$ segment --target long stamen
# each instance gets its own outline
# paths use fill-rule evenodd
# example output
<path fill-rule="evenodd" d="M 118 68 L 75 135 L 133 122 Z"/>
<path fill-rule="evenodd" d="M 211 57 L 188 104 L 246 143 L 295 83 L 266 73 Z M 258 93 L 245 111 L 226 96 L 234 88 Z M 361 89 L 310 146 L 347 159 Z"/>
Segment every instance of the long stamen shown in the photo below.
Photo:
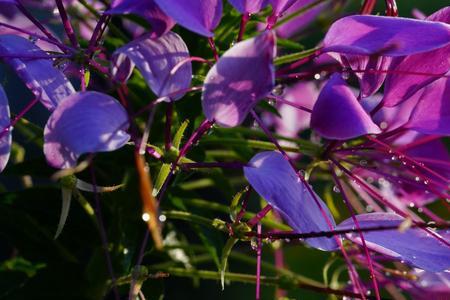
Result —
<path fill-rule="evenodd" d="M 331 165 L 330 170 L 334 180 L 340 191 L 341 191 L 342 197 L 351 215 L 351 217 L 357 229 L 362 242 L 362 244 L 369 267 L 370 275 L 375 291 L 376 300 L 380 300 L 380 296 L 378 284 L 374 271 L 372 261 L 364 236 L 362 232 L 358 221 L 355 216 L 355 214 L 346 194 L 345 190 L 338 177 L 337 176 L 335 171 Z"/>

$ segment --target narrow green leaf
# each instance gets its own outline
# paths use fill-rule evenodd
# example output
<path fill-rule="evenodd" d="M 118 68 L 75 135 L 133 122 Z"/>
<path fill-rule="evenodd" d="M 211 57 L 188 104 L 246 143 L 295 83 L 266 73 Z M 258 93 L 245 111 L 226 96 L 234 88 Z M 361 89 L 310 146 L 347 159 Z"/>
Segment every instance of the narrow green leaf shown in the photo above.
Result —
<path fill-rule="evenodd" d="M 189 120 L 185 120 L 181 125 L 177 131 L 174 137 L 173 142 L 173 147 L 174 147 L 179 150 L 182 138 L 186 129 L 189 124 Z"/>
<path fill-rule="evenodd" d="M 154 184 L 153 191 L 152 193 L 154 197 L 158 194 L 164 183 L 166 179 L 169 175 L 171 170 L 171 164 L 165 163 L 161 166 L 161 167 L 157 177 Z"/>
<path fill-rule="evenodd" d="M 277 65 L 279 65 L 294 62 L 301 59 L 309 56 L 315 53 L 319 48 L 317 47 L 315 48 L 308 49 L 303 51 L 285 55 L 283 56 L 278 57 L 274 60 L 274 64 Z"/>
<path fill-rule="evenodd" d="M 225 274 L 227 267 L 228 258 L 235 244 L 237 243 L 238 239 L 233 237 L 230 237 L 227 241 L 222 251 L 221 262 L 219 271 L 220 273 L 220 278 L 221 282 L 222 290 L 224 290 L 225 278 Z"/>

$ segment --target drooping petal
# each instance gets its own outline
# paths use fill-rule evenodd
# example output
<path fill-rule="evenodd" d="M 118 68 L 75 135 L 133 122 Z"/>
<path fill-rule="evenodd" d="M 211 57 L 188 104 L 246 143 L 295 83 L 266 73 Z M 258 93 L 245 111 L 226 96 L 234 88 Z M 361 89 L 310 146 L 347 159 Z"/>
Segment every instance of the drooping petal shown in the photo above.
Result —
<path fill-rule="evenodd" d="M 326 35 L 324 41 L 324 51 L 360 55 L 404 56 L 429 51 L 443 47 L 450 43 L 450 26 L 440 22 L 434 22 L 396 17 L 391 17 L 364 15 L 357 15 L 345 17 L 333 23 Z"/>
<path fill-rule="evenodd" d="M 448 271 L 436 273 L 419 270 L 416 270 L 413 274 L 417 276 L 417 282 L 406 289 L 412 294 L 412 299 L 420 300 L 439 299 L 450 299 L 450 272 Z"/>
<path fill-rule="evenodd" d="M 273 58 L 275 54 L 275 37 L 272 32 L 268 31 L 256 37 L 238 43 L 226 52 L 213 67 L 209 71 L 204 82 L 204 90 L 202 96 L 203 111 L 209 120 L 215 120 L 220 126 L 229 127 L 237 126 L 242 123 L 248 113 L 257 102 L 271 91 L 274 85 L 274 75 Z"/>
<path fill-rule="evenodd" d="M 404 57 L 394 58 L 392 66 L 386 80 L 384 105 L 389 106 L 395 106 L 410 98 L 415 93 L 420 89 L 438 79 L 440 75 L 445 75 L 450 69 L 450 44 L 439 49 L 419 54 L 411 55 Z M 428 21 L 438 21 L 450 24 L 450 7 L 445 7 L 427 18 Z M 409 74 L 416 73 L 417 75 Z"/>
<path fill-rule="evenodd" d="M 150 35 L 151 38 L 155 38 L 161 36 L 167 32 L 175 25 L 175 21 L 170 17 L 165 14 L 153 0 L 115 0 L 108 11 L 105 12 L 108 14 L 132 14 L 137 15 L 143 18 L 148 21 L 151 26 L 152 31 Z"/>
<path fill-rule="evenodd" d="M 330 139 L 344 140 L 353 138 L 367 134 L 376 134 L 381 132 L 379 128 L 371 119 L 363 107 L 358 101 L 353 92 L 339 74 L 334 74 L 329 80 L 322 90 L 314 107 L 311 117 L 311 127 L 324 137 Z"/>
<path fill-rule="evenodd" d="M 182 39 L 177 33 L 169 32 L 156 39 L 152 39 L 150 34 L 146 34 L 122 47 L 115 51 L 113 55 L 112 72 L 118 81 L 126 81 L 130 76 L 134 67 L 138 68 L 151 90 L 159 97 L 163 97 L 175 92 L 189 88 L 192 76 L 192 69 L 191 62 L 188 60 L 190 56 L 188 48 Z M 179 93 L 171 99 L 178 101 L 185 93 Z"/>
<path fill-rule="evenodd" d="M 222 14 L 222 0 L 188 0 L 190 1 L 182 0 L 154 0 L 164 13 L 172 18 L 180 25 L 194 32 L 207 37 L 211 37 L 215 34 L 211 32 L 216 28 L 220 21 Z"/>
<path fill-rule="evenodd" d="M 10 115 L 8 101 L 6 94 L 0 84 L 0 172 L 3 171 L 9 159 L 11 148 L 12 139 L 11 132 L 9 129 L 10 121 Z"/>
<path fill-rule="evenodd" d="M 309 128 L 310 125 L 311 113 L 299 109 L 287 104 L 278 104 L 277 108 L 281 118 L 275 116 L 274 119 L 276 132 L 287 137 L 296 137 L 299 131 Z M 296 104 L 301 105 L 306 108 L 312 109 L 317 99 L 319 92 L 317 88 L 313 82 L 299 82 L 293 86 L 285 89 L 285 93 L 282 96 L 284 99 Z"/>
<path fill-rule="evenodd" d="M 47 54 L 27 39 L 13 35 L 0 35 L 0 58 L 14 69 L 17 74 L 26 85 L 48 110 L 54 110 L 61 100 L 75 92 L 73 87 L 64 74 L 54 67 L 50 58 L 44 58 Z M 38 59 L 32 57 L 39 57 Z"/>
<path fill-rule="evenodd" d="M 428 271 L 437 272 L 444 271 L 450 267 L 450 248 L 425 231 L 419 228 L 412 228 L 401 232 L 397 229 L 390 230 L 368 231 L 363 233 L 368 248 L 372 250 L 397 259 L 402 260 L 412 265 Z M 371 213 L 356 216 L 361 229 L 375 227 L 398 226 L 405 220 L 401 217 L 392 213 Z M 337 226 L 337 230 L 352 229 L 355 225 L 351 218 L 346 220 Z M 346 237 L 360 245 L 361 241 L 358 234 L 347 234 Z"/>
<path fill-rule="evenodd" d="M 450 136 L 450 78 L 441 78 L 425 88 L 417 105 L 411 115 L 410 120 L 406 127 L 420 132 L 426 134 L 432 134 Z"/>
<path fill-rule="evenodd" d="M 77 160 L 80 155 L 87 153 L 114 151 L 127 143 L 130 137 L 126 132 L 129 125 L 128 116 L 124 108 L 113 98 L 105 94 L 97 92 L 81 92 L 70 96 L 63 101 L 51 115 L 45 127 L 44 134 L 44 153 L 49 164 L 56 168 L 68 168 L 76 166 Z"/>
<path fill-rule="evenodd" d="M 252 14 L 257 13 L 263 9 L 269 4 L 269 0 L 227 0 L 229 1 L 231 5 L 233 5 L 236 10 L 243 14 Z"/>
<path fill-rule="evenodd" d="M 279 152 L 262 152 L 254 156 L 249 163 L 249 167 L 244 167 L 244 172 L 245 176 L 254 189 L 273 207 L 279 212 L 290 226 L 297 232 L 302 233 L 308 232 L 331 231 L 330 227 L 325 217 L 325 214 L 333 228 L 335 225 L 333 217 L 325 204 L 316 194 L 313 197 L 309 192 L 285 158 Z M 305 241 L 312 246 L 324 250 L 334 250 L 338 247 L 334 238 L 323 237 L 308 239 Z M 320 209 L 318 203 L 320 203 Z"/>

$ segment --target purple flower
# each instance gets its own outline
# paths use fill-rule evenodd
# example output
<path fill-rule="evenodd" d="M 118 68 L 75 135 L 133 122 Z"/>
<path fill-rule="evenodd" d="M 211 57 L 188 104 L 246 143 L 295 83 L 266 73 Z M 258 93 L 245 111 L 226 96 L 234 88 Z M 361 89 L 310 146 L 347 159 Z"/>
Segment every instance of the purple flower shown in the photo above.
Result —
<path fill-rule="evenodd" d="M 78 159 L 82 154 L 88 153 L 114 151 L 127 143 L 130 137 L 126 131 L 129 126 L 128 116 L 124 108 L 113 98 L 105 94 L 97 92 L 80 92 L 67 97 L 55 110 L 50 117 L 45 127 L 44 136 L 44 153 L 49 164 L 56 168 L 70 168 L 75 167 Z"/>
<path fill-rule="evenodd" d="M 275 36 L 271 31 L 267 31 L 254 38 L 249 39 L 238 43 L 228 50 L 209 71 L 204 82 L 204 88 L 202 96 L 203 111 L 209 120 L 214 121 L 221 126 L 228 127 L 236 126 L 242 123 L 249 112 L 257 103 L 271 91 L 274 85 L 274 75 L 273 58 L 275 54 Z"/>
<path fill-rule="evenodd" d="M 127 81 L 131 75 L 135 65 L 142 74 L 151 90 L 159 97 L 164 97 L 169 96 L 171 100 L 177 100 L 184 96 L 184 92 L 177 93 L 176 95 L 170 96 L 169 95 L 189 88 L 192 76 L 192 67 L 189 58 L 189 51 L 186 45 L 179 35 L 170 31 L 157 39 L 151 39 L 151 34 L 147 34 L 139 38 L 116 50 L 113 55 L 112 72 L 116 80 L 123 82 Z"/>

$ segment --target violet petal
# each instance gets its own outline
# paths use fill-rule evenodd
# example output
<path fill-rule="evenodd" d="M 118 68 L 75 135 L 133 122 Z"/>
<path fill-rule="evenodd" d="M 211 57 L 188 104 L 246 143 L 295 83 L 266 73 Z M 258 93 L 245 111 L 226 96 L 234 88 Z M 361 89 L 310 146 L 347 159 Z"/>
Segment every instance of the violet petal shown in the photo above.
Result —
<path fill-rule="evenodd" d="M 254 38 L 249 39 L 238 43 L 228 50 L 209 71 L 204 82 L 204 88 L 202 96 L 203 111 L 209 120 L 215 120 L 220 126 L 229 127 L 237 126 L 243 122 L 248 113 L 259 100 L 264 97 L 273 89 L 275 77 L 274 71 L 273 60 L 275 53 L 275 36 L 271 31 L 267 31 Z"/>
<path fill-rule="evenodd" d="M 0 35 L 0 59 L 3 55 L 7 56 L 12 55 L 22 56 L 25 58 L 19 58 L 3 57 L 4 62 L 11 66 L 26 85 L 48 110 L 54 110 L 60 101 L 66 97 L 74 93 L 75 91 L 72 85 L 64 75 L 64 74 L 54 67 L 50 58 L 46 59 L 26 58 L 31 56 L 45 57 L 47 54 L 27 39 L 14 35 Z"/>
<path fill-rule="evenodd" d="M 395 58 L 392 63 L 391 71 L 386 78 L 384 106 L 396 106 L 409 98 L 420 89 L 438 79 L 438 75 L 445 75 L 450 69 L 450 44 L 444 47 L 424 53 Z M 427 18 L 428 21 L 438 21 L 450 24 L 450 7 L 445 7 Z M 418 75 L 407 74 L 416 72 Z M 431 77 L 423 74 L 433 74 Z"/>
<path fill-rule="evenodd" d="M 420 228 L 414 228 L 401 232 L 398 229 L 363 232 L 365 241 L 369 249 L 397 259 L 402 260 L 412 265 L 428 271 L 437 272 L 444 271 L 450 267 L 450 248 Z M 405 219 L 393 213 L 371 213 L 369 214 L 362 214 L 356 216 L 361 229 L 373 227 L 390 226 L 399 226 Z M 346 220 L 337 226 L 336 230 L 342 230 L 354 228 L 355 224 L 351 218 Z M 345 235 L 351 240 L 359 244 L 362 244 L 358 234 L 351 233 Z"/>
<path fill-rule="evenodd" d="M 151 25 L 152 33 L 149 35 L 153 38 L 159 37 L 167 32 L 175 25 L 175 21 L 170 17 L 165 14 L 153 0 L 116 0 L 111 6 L 109 10 L 104 13 L 109 14 L 132 14 L 137 15 L 143 18 Z"/>
<path fill-rule="evenodd" d="M 192 65 L 188 60 L 190 56 L 188 48 L 182 39 L 177 33 L 169 32 L 156 39 L 152 39 L 150 34 L 146 34 L 122 47 L 115 51 L 113 55 L 112 72 L 118 81 L 127 81 L 135 65 L 142 74 L 151 90 L 159 97 L 163 97 L 175 92 L 189 88 L 191 83 L 192 73 Z M 173 100 L 179 100 L 185 93 L 181 93 L 171 98 Z"/>
<path fill-rule="evenodd" d="M 335 226 L 334 219 L 326 205 L 316 194 L 315 197 L 320 204 L 322 211 L 313 197 L 309 192 L 285 158 L 279 152 L 262 152 L 254 156 L 249 163 L 249 167 L 244 167 L 244 175 L 252 186 L 258 193 L 262 197 L 281 214 L 288 224 L 298 233 L 326 231 L 330 231 L 329 225 L 321 211 L 325 212 L 329 220 L 333 227 Z M 309 245 L 322 250 L 334 250 L 338 247 L 334 238 L 322 237 L 307 239 L 306 241 Z"/>
<path fill-rule="evenodd" d="M 1 85 L 0 86 L 0 172 L 3 171 L 9 159 L 11 149 L 12 139 L 11 131 L 9 130 L 10 120 L 10 115 L 8 101 L 6 94 Z"/>
<path fill-rule="evenodd" d="M 330 139 L 345 140 L 368 134 L 376 134 L 382 132 L 379 128 L 371 119 L 363 107 L 358 101 L 353 92 L 340 75 L 336 73 L 329 80 L 321 92 L 316 103 L 315 103 L 311 117 L 311 127 L 321 135 L 326 138 Z"/>
<path fill-rule="evenodd" d="M 76 166 L 77 160 L 80 155 L 87 153 L 114 151 L 127 143 L 130 137 L 126 132 L 127 128 L 129 127 L 128 116 L 124 108 L 113 98 L 105 94 L 97 92 L 81 92 L 70 96 L 61 103 L 51 115 L 45 127 L 44 134 L 44 153 L 49 164 L 56 168 L 68 168 Z"/>
<path fill-rule="evenodd" d="M 426 87 L 425 88 L 417 105 L 413 111 L 409 123 L 405 126 L 409 128 L 425 134 L 432 134 L 450 136 L 450 103 L 449 99 L 450 91 L 450 78 L 442 78 Z"/>
<path fill-rule="evenodd" d="M 269 4 L 269 0 L 228 0 L 232 6 L 242 14 L 252 14 L 257 13 L 263 9 Z"/>
<path fill-rule="evenodd" d="M 396 17 L 391 17 L 364 15 L 357 15 L 345 17 L 333 23 L 326 35 L 324 41 L 324 51 L 350 54 L 365 55 L 404 56 L 429 51 L 443 47 L 450 43 L 450 26 L 444 23 L 419 20 Z"/>
<path fill-rule="evenodd" d="M 188 0 L 190 1 L 182 0 L 154 0 L 158 5 L 167 15 L 171 17 L 180 25 L 194 32 L 207 37 L 211 37 L 215 34 L 211 32 L 216 28 L 220 21 L 222 14 L 222 0 Z"/>

